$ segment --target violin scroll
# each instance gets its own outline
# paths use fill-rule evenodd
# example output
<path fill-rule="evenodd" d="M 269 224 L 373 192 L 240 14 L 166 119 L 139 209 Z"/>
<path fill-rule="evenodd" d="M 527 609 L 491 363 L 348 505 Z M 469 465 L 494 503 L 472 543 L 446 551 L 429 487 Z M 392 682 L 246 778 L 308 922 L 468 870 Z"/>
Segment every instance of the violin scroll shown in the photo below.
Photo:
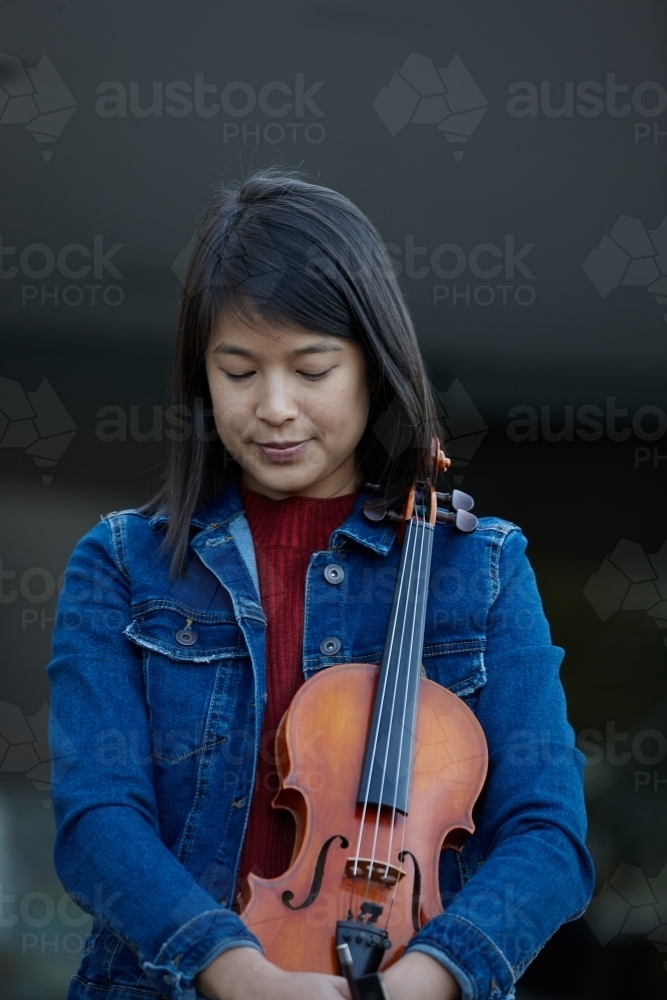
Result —
<path fill-rule="evenodd" d="M 431 444 L 431 478 L 435 481 L 439 473 L 447 471 L 451 465 L 451 460 L 445 454 L 441 447 L 438 438 L 434 437 Z"/>

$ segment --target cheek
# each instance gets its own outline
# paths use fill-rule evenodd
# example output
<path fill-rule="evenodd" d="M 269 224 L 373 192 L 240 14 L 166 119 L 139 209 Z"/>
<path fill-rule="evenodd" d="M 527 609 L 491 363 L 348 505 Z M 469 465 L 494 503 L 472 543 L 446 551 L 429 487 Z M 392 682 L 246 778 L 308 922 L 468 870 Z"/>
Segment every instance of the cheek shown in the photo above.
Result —
<path fill-rule="evenodd" d="M 217 370 L 209 371 L 209 385 L 214 412 L 216 426 L 223 439 L 232 439 L 242 437 L 250 425 L 250 414 L 247 402 L 237 389 L 235 385 L 226 381 Z"/>
<path fill-rule="evenodd" d="M 369 398 L 365 377 L 354 374 L 329 390 L 313 412 L 314 418 L 318 420 L 324 430 L 328 431 L 338 439 L 341 447 L 345 447 L 352 443 L 353 448 L 358 442 L 367 423 Z"/>
<path fill-rule="evenodd" d="M 225 415 L 226 425 L 230 433 L 239 439 L 243 439 L 248 436 L 255 422 L 252 414 L 244 409 L 240 405 L 235 408 L 230 408 Z"/>

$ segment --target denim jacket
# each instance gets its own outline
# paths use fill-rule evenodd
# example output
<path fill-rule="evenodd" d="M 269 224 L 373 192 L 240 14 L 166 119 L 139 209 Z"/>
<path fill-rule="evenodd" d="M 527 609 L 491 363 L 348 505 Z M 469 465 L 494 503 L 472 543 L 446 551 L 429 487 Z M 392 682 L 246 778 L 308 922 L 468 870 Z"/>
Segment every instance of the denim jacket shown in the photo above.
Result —
<path fill-rule="evenodd" d="M 50 668 L 57 870 L 68 893 L 95 918 L 69 1000 L 139 1000 L 150 997 L 195 1000 L 194 976 L 227 948 L 260 945 L 231 907 L 255 774 L 266 691 L 264 649 L 265 619 L 260 600 L 252 539 L 234 482 L 192 521 L 188 570 L 175 581 L 169 579 L 169 554 L 162 546 L 166 518 L 130 511 L 108 515 L 76 545 L 60 599 Z M 463 535 L 447 524 L 436 524 L 423 654 L 424 673 L 462 698 L 480 720 L 488 742 L 489 775 L 474 814 L 476 829 L 459 852 L 447 848 L 441 854 L 440 885 L 444 911 L 415 934 L 407 949 L 425 952 L 446 966 L 460 983 L 463 1000 L 499 1000 L 514 997 L 514 983 L 559 925 L 582 914 L 592 889 L 593 869 L 586 847 L 582 779 L 583 756 L 575 747 L 558 673 L 563 651 L 553 646 L 520 530 L 511 523 L 483 517 L 475 533 Z M 393 524 L 365 520 L 362 493 L 347 520 L 334 531 L 327 551 L 313 553 L 307 573 L 303 651 L 304 677 L 341 662 L 380 663 L 400 553 Z M 343 579 L 323 570 L 333 563 L 344 569 Z"/>

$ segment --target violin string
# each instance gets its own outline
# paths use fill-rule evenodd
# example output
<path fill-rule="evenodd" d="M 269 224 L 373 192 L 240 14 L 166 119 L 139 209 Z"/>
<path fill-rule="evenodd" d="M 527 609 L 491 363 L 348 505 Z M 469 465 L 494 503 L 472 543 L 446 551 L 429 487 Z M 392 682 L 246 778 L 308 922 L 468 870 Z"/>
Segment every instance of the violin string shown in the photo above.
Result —
<path fill-rule="evenodd" d="M 363 804 L 353 868 L 353 878 L 356 878 L 358 873 L 362 838 L 369 801 L 372 770 L 371 766 Z M 390 662 L 392 654 L 400 605 L 405 577 L 405 571 L 400 576 L 398 582 L 398 591 L 396 601 L 397 613 L 392 623 L 392 630 L 388 645 L 387 660 L 387 666 Z M 378 712 L 378 725 L 374 736 L 373 751 L 369 759 L 373 762 L 377 751 L 380 727 L 380 723 L 388 681 L 389 671 L 387 670 L 383 679 Z M 405 544 L 409 548 L 411 534 L 408 530 L 408 537 Z M 407 562 L 408 550 L 406 549 L 405 561 Z M 350 903 L 352 900 L 352 888 L 350 894 Z"/>
<path fill-rule="evenodd" d="M 389 717 L 389 731 L 382 772 L 382 782 L 380 788 L 380 802 L 382 802 L 384 787 L 388 772 L 387 765 L 393 738 L 396 709 L 396 703 L 403 664 L 403 650 L 413 583 L 416 579 L 416 586 L 418 590 L 418 578 L 414 577 L 414 572 L 418 541 L 423 535 L 423 528 L 420 530 L 419 510 L 417 509 L 415 519 L 412 523 L 412 530 L 414 534 L 414 542 L 411 553 L 406 610 L 403 620 L 403 628 L 401 632 L 401 642 L 398 654 L 398 663 L 395 676 L 391 710 Z M 366 886 L 366 898 L 370 887 L 370 876 L 375 866 L 375 854 L 380 827 L 381 809 L 379 809 L 376 817 L 370 868 Z M 393 826 L 395 822 L 396 812 L 395 806 L 398 794 L 398 783 L 394 789 L 394 806 L 391 819 L 390 836 L 393 841 Z M 396 766 L 396 778 L 400 778 L 401 757 L 403 738 L 401 731 L 400 737 L 399 754 Z M 408 658 L 406 665 L 407 674 L 406 687 L 406 696 L 410 675 L 410 663 Z M 414 621 L 416 614 L 416 605 L 413 605 L 413 612 L 412 635 L 414 635 Z M 405 703 L 402 717 L 405 718 Z M 418 559 L 421 565 L 421 551 Z M 385 877 L 389 868 L 385 867 Z"/>
<path fill-rule="evenodd" d="M 394 797 L 392 805 L 392 816 L 390 830 L 390 836 L 387 857 L 387 872 L 390 864 L 398 796 L 403 742 L 404 738 L 408 701 L 406 689 L 406 696 L 404 700 L 400 732 L 399 749 L 396 772 Z M 421 524 L 421 536 L 419 558 L 416 580 L 416 597 L 419 597 L 420 581 L 427 529 L 425 516 Z M 418 604 L 415 600 L 415 611 L 412 621 L 412 632 L 409 647 L 410 651 L 414 652 L 414 641 L 418 609 Z M 408 684 L 409 680 L 410 663 L 408 663 Z M 421 647 L 419 652 L 421 660 Z M 418 687 L 416 695 L 418 698 Z M 405 822 L 402 828 L 405 829 Z"/>
<path fill-rule="evenodd" d="M 417 543 L 417 531 L 414 526 L 415 522 L 411 520 L 409 533 L 410 539 L 414 538 L 410 553 L 410 566 L 408 577 L 406 612 L 403 616 L 403 624 L 401 630 L 401 639 L 398 651 L 397 666 L 394 679 L 394 687 L 389 715 L 389 728 L 382 766 L 382 776 L 373 832 L 373 842 L 364 893 L 364 902 L 368 899 L 373 871 L 375 867 L 375 851 L 376 851 L 382 811 L 382 799 L 391 744 L 392 726 L 396 704 L 396 700 L 403 656 L 403 645 L 405 637 L 405 628 L 407 620 L 407 609 L 410 599 L 410 587 L 413 576 Z M 406 551 L 406 563 L 409 555 Z M 419 522 L 419 515 L 417 515 L 417 525 Z"/>
<path fill-rule="evenodd" d="M 404 854 L 407 823 L 407 816 L 404 816 L 402 824 L 400 849 L 397 854 L 398 863 L 401 864 L 400 858 Z M 385 930 L 389 922 L 397 894 L 399 881 L 397 880 L 396 884 L 392 893 L 386 923 Z M 421 556 L 426 543 L 427 536 L 426 531 L 431 529 L 426 524 L 426 517 L 424 517 L 422 533 L 422 550 L 420 554 L 420 561 L 419 574 L 421 574 Z M 391 856 L 391 850 L 394 828 L 394 815 L 392 814 L 391 839 L 388 854 L 388 863 Z M 405 716 L 407 705 L 407 698 L 404 707 L 402 738 L 405 725 Z M 420 685 L 418 681 L 416 695 L 417 701 L 419 697 L 419 689 Z M 427 600 L 427 585 L 423 595 L 423 600 Z M 418 707 L 418 703 L 415 710 L 415 731 Z M 394 804 L 394 813 L 396 806 L 396 798 Z M 428 586 L 428 580 L 424 581 Z M 420 660 L 421 658 L 421 648 L 420 650 Z"/>
<path fill-rule="evenodd" d="M 400 641 L 395 668 L 391 707 L 389 714 L 389 725 L 382 768 L 380 785 L 369 867 L 366 882 L 364 900 L 368 898 L 371 878 L 375 863 L 375 855 L 380 824 L 382 804 L 389 751 L 391 746 L 396 698 L 401 671 L 402 656 L 410 595 L 410 589 L 414 567 L 415 555 L 417 540 L 417 530 L 415 526 L 415 522 L 411 521 L 409 525 L 409 549 L 406 553 L 406 566 L 409 558 L 409 568 L 407 574 L 406 611 L 403 616 Z"/>

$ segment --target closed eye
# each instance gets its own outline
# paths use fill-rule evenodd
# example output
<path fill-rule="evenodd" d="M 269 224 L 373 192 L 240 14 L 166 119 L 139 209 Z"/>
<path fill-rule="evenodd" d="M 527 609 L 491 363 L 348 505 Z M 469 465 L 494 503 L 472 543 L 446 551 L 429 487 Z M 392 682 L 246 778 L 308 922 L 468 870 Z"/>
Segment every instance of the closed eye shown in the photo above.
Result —
<path fill-rule="evenodd" d="M 256 373 L 254 370 L 249 372 L 240 374 L 234 374 L 227 372 L 225 373 L 230 380 L 234 381 L 238 381 L 245 380 L 249 378 Z"/>
<path fill-rule="evenodd" d="M 297 373 L 307 379 L 313 381 L 321 380 L 331 372 L 335 366 L 332 367 L 322 372 L 317 373 L 305 372 L 301 371 Z"/>

